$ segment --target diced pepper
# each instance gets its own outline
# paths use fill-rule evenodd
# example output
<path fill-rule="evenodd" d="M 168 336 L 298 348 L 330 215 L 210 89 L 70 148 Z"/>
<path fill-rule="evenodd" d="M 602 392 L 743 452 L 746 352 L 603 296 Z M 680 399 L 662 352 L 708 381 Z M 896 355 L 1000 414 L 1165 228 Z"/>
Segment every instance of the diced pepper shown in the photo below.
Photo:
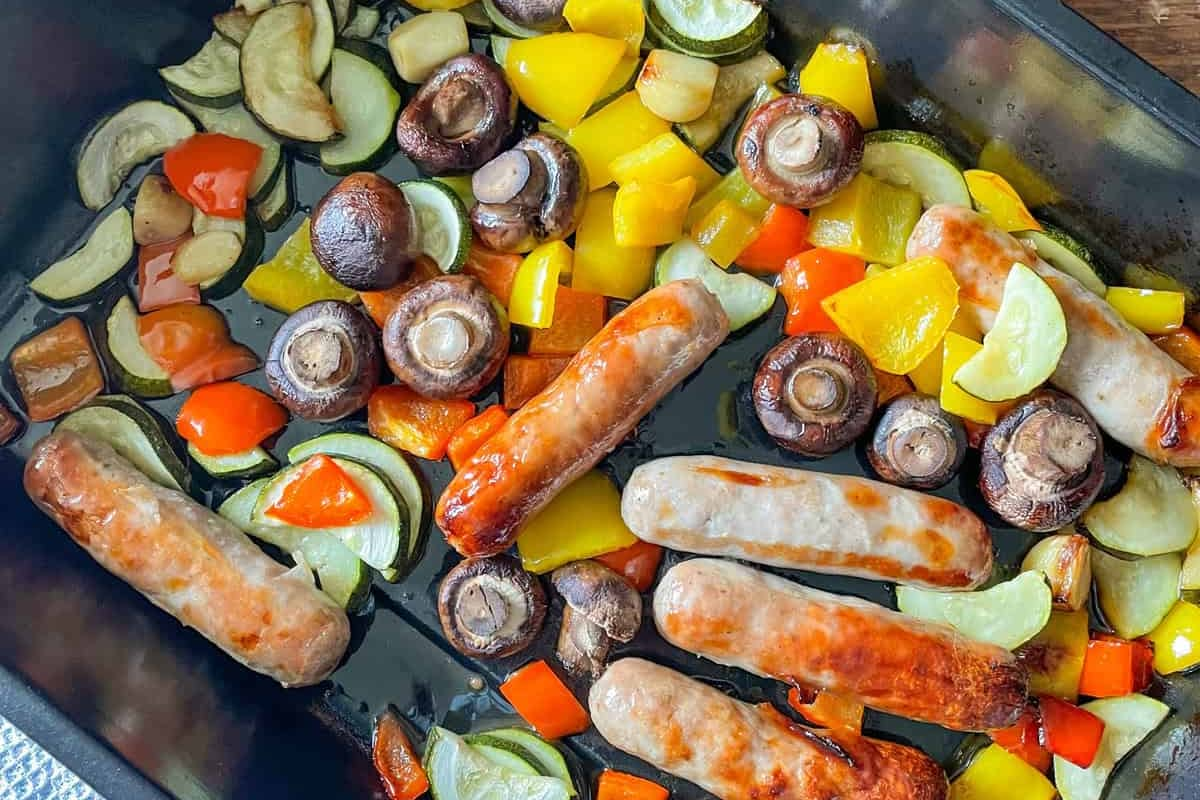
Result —
<path fill-rule="evenodd" d="M 35 422 L 51 420 L 84 404 L 100 393 L 104 386 L 103 374 L 84 325 L 77 316 L 70 317 L 16 346 L 10 356 L 10 366 L 30 419 Z"/>
<path fill-rule="evenodd" d="M 636 91 L 630 91 L 589 116 L 566 133 L 566 140 L 580 155 L 585 164 L 591 191 L 601 188 L 613 181 L 609 166 L 615 158 L 642 146 L 659 135 L 670 132 L 670 124 L 656 116 L 644 106 Z"/>
<path fill-rule="evenodd" d="M 439 400 L 423 397 L 404 386 L 390 385 L 380 387 L 373 392 L 368 402 L 368 427 L 371 435 L 397 448 L 426 459 L 437 461 L 445 455 L 447 445 L 453 433 L 475 414 L 475 404 L 465 400 Z"/>
<path fill-rule="evenodd" d="M 617 191 L 613 207 L 613 221 L 614 239 L 618 245 L 629 247 L 646 247 L 669 244 L 681 238 L 684 219 L 695 193 L 696 183 L 694 178 L 689 176 L 671 183 L 647 183 L 633 182 L 620 187 Z"/>
<path fill-rule="evenodd" d="M 778 286 L 788 308 L 783 327 L 786 336 L 795 336 L 807 332 L 839 330 L 820 305 L 825 298 L 863 280 L 865 263 L 857 257 L 822 248 L 805 250 L 788 259 L 785 265 Z"/>
<path fill-rule="evenodd" d="M 6 445 L 16 437 L 22 429 L 23 425 L 19 417 L 2 402 L 0 402 L 0 446 Z"/>
<path fill-rule="evenodd" d="M 619 156 L 610 163 L 609 169 L 618 186 L 634 182 L 670 183 L 688 176 L 695 178 L 698 192 L 706 192 L 719 182 L 721 177 L 709 164 L 672 132 L 666 132 L 637 148 Z"/>
<path fill-rule="evenodd" d="M 1144 690 L 1151 683 L 1154 654 L 1149 645 L 1142 641 L 1132 641 L 1098 633 L 1088 643 L 1083 665 L 1079 689 L 1080 694 L 1097 698 L 1122 696 Z"/>
<path fill-rule="evenodd" d="M 1156 336 L 1152 339 L 1157 346 L 1190 371 L 1194 373 L 1200 374 L 1200 335 L 1190 328 L 1184 326 L 1177 331 L 1163 335 Z"/>
<path fill-rule="evenodd" d="M 630 546 L 594 557 L 598 561 L 624 577 L 638 592 L 647 592 L 653 584 L 663 553 L 663 547 L 639 540 Z"/>
<path fill-rule="evenodd" d="M 1069 702 L 1075 702 L 1079 696 L 1080 680 L 1089 639 L 1088 614 L 1086 610 L 1076 612 L 1052 611 L 1049 621 L 1042 631 L 1016 651 L 1017 658 L 1030 674 L 1030 692 L 1039 695 L 1050 695 Z"/>
<path fill-rule="evenodd" d="M 253 142 L 219 133 L 198 133 L 174 146 L 164 154 L 163 164 L 164 172 L 176 192 L 185 198 L 207 215 L 235 219 L 244 219 L 249 181 L 257 169 L 262 155 L 262 148 Z"/>
<path fill-rule="evenodd" d="M 939 399 L 941 407 L 947 412 L 981 424 L 994 425 L 1000 415 L 1010 404 L 984 401 L 969 394 L 954 384 L 952 378 L 957 369 L 982 348 L 982 344 L 952 332 L 946 332 L 943 342 L 943 350 L 941 380 Z"/>
<path fill-rule="evenodd" d="M 566 129 L 578 125 L 594 102 L 598 99 L 608 79 L 626 53 L 626 44 L 623 40 L 604 37 L 588 33 L 556 33 L 512 41 L 505 59 L 505 71 L 523 103 L 540 116 Z"/>
<path fill-rule="evenodd" d="M 175 276 L 171 268 L 171 263 L 175 250 L 191 237 L 184 236 L 165 243 L 141 246 L 138 251 L 138 273 L 137 286 L 138 308 L 143 313 L 180 303 L 200 304 L 200 292 L 198 286 L 187 284 Z"/>
<path fill-rule="evenodd" d="M 656 250 L 652 247 L 624 247 L 616 243 L 613 227 L 613 207 L 617 191 L 610 188 L 593 192 L 588 199 L 581 222 L 575 236 L 575 254 L 571 283 L 573 289 L 626 300 L 634 299 L 647 289 L 651 282 Z"/>
<path fill-rule="evenodd" d="M 596 800 L 668 800 L 669 792 L 666 788 L 646 779 L 605 768 L 599 779 L 597 789 Z"/>
<path fill-rule="evenodd" d="M 369 517 L 372 512 L 371 501 L 363 491 L 330 456 L 318 454 L 305 461 L 285 485 L 279 497 L 264 513 L 288 525 L 310 529 L 341 527 L 352 525 Z"/>
<path fill-rule="evenodd" d="M 398 714 L 389 708 L 377 721 L 373 736 L 373 762 L 390 800 L 416 800 L 429 790 L 429 783 L 420 759 L 415 752 Z"/>
<path fill-rule="evenodd" d="M 1153 631 L 1147 637 L 1154 647 L 1153 665 L 1155 670 L 1162 675 L 1166 675 L 1192 668 L 1200 663 L 1200 607 L 1186 601 L 1179 601 Z"/>
<path fill-rule="evenodd" d="M 214 308 L 204 305 L 173 305 L 138 318 L 139 340 L 149 355 L 170 377 L 172 388 L 178 392 L 208 383 L 227 380 L 258 368 L 258 358 L 252 350 L 232 340 L 224 317 Z"/>
<path fill-rule="evenodd" d="M 526 665 L 511 675 L 499 688 L 501 693 L 521 717 L 532 726 L 539 735 L 546 739 L 552 740 L 583 732 L 591 723 L 586 711 L 544 660 L 539 660 Z"/>
<path fill-rule="evenodd" d="M 719 203 L 692 228 L 692 237 L 713 262 L 726 269 L 748 245 L 755 240 L 760 230 L 758 222 L 727 198 Z"/>
<path fill-rule="evenodd" d="M 861 172 L 828 203 L 811 210 L 809 240 L 812 244 L 857 255 L 868 261 L 896 265 L 904 261 L 907 241 L 922 212 L 921 198 L 915 191 L 892 185 Z"/>
<path fill-rule="evenodd" d="M 504 368 L 503 391 L 503 403 L 505 408 L 511 411 L 517 410 L 548 386 L 566 367 L 571 359 L 567 357 L 537 357 L 515 354 L 507 358 Z"/>
<path fill-rule="evenodd" d="M 194 391 L 181 407 L 176 420 L 176 430 L 184 440 L 190 442 L 202 453 L 213 456 L 232 455 L 250 450 L 286 425 L 288 416 L 284 408 L 273 399 L 259 390 L 237 382 L 221 382 L 200 387 Z"/>
<path fill-rule="evenodd" d="M 992 744 L 981 751 L 962 774 L 951 783 L 949 800 L 1052 800 L 1058 795 L 1054 785 L 1037 769 L 998 745 Z"/>
<path fill-rule="evenodd" d="M 575 354 L 602 328 L 607 320 L 607 302 L 603 295 L 579 291 L 560 286 L 557 290 L 552 324 L 547 328 L 533 330 L 530 335 L 528 353 L 535 356 L 567 356 Z"/>
<path fill-rule="evenodd" d="M 570 484 L 527 522 L 517 538 L 517 547 L 524 569 L 535 574 L 544 574 L 565 564 L 620 550 L 638 542 L 625 524 L 620 514 L 620 493 L 607 476 L 592 470 Z"/>
<path fill-rule="evenodd" d="M 984 170 L 966 170 L 963 174 L 976 209 L 994 224 L 1006 231 L 1043 230 L 1042 226 L 1032 215 L 1014 188 L 1000 175 Z"/>
<path fill-rule="evenodd" d="M 877 406 L 881 407 L 897 397 L 913 392 L 914 387 L 907 377 L 888 373 L 874 369 L 877 386 Z"/>
<path fill-rule="evenodd" d="M 783 271 L 787 261 L 797 254 L 809 250 L 812 246 L 808 241 L 809 221 L 807 216 L 797 209 L 782 205 L 772 205 L 764 217 L 757 236 L 734 260 L 743 269 L 759 272 L 778 273 Z"/>
<path fill-rule="evenodd" d="M 516 275 L 524 260 L 523 256 L 493 251 L 477 243 L 471 243 L 463 272 L 476 277 L 507 309 Z"/>
<path fill-rule="evenodd" d="M 787 699 L 789 706 L 811 723 L 823 728 L 841 732 L 860 733 L 865 709 L 862 703 L 849 697 L 822 690 L 801 690 L 794 687 L 788 690 Z"/>
<path fill-rule="evenodd" d="M 569 246 L 561 241 L 552 241 L 539 246 L 526 256 L 514 278 L 512 290 L 508 305 L 509 318 L 512 323 L 535 328 L 548 328 L 553 323 L 560 274 L 570 273 L 573 254 Z"/>
<path fill-rule="evenodd" d="M 641 0 L 567 0 L 562 13 L 573 32 L 590 33 L 626 42 L 628 55 L 638 56 L 645 31 L 645 21 L 644 8 Z"/>
<path fill-rule="evenodd" d="M 1128 323 L 1147 334 L 1165 334 L 1179 329 L 1183 324 L 1186 302 L 1186 297 L 1182 292 L 1153 290 L 1123 287 L 1110 287 L 1107 292 L 1106 299 Z"/>
<path fill-rule="evenodd" d="M 1082 708 L 1053 697 L 1042 697 L 1039 702 L 1042 724 L 1042 738 L 1045 746 L 1051 754 L 1058 756 L 1083 769 L 1089 768 L 1095 759 L 1104 733 L 1105 723 L 1097 716 Z"/>
<path fill-rule="evenodd" d="M 942 374 L 943 348 L 938 347 L 915 368 L 907 375 L 919 392 L 933 396 L 938 396 L 941 388 Z M 948 330 L 975 341 L 982 340 L 982 333 L 961 311 L 951 324 Z M 868 267 L 868 278 L 871 271 Z"/>
<path fill-rule="evenodd" d="M 323 270 L 310 249 L 310 220 L 305 219 L 298 229 L 290 235 L 271 260 L 255 267 L 242 286 L 252 299 L 286 314 L 290 314 L 311 303 L 320 300 L 337 300 L 352 302 L 357 299 L 357 292 L 337 282 Z"/>
<path fill-rule="evenodd" d="M 854 45 L 842 43 L 821 43 L 798 75 L 801 92 L 829 97 L 844 106 L 854 114 L 864 129 L 871 130 L 879 126 L 871 87 L 867 57 L 861 48 Z"/>
<path fill-rule="evenodd" d="M 689 209 L 685 222 L 685 228 L 690 230 L 717 205 L 724 200 L 730 200 L 755 219 L 763 219 L 772 204 L 749 185 L 740 169 L 733 169 L 722 178 L 720 182 L 698 198 Z"/>
<path fill-rule="evenodd" d="M 863 349 L 876 368 L 895 374 L 907 374 L 936 348 L 958 311 L 958 285 L 948 266 L 935 256 L 915 259 L 872 278 L 861 281 L 823 299 L 820 306 L 841 331 Z"/>
<path fill-rule="evenodd" d="M 1052 764 L 1052 755 L 1041 743 L 1040 721 L 1036 708 L 1030 705 L 1015 724 L 1007 728 L 987 732 L 993 742 L 1024 761 L 1039 771 L 1045 773 Z"/>
<path fill-rule="evenodd" d="M 401 298 L 411 289 L 417 285 L 442 274 L 435 263 L 427 257 L 419 256 L 414 262 L 412 270 L 408 277 L 392 288 L 376 291 L 362 291 L 358 293 L 364 309 L 381 329 L 386 323 L 387 318 L 399 303 Z"/>
<path fill-rule="evenodd" d="M 447 444 L 447 455 L 456 472 L 477 452 L 482 445 L 503 426 L 509 416 L 501 405 L 493 405 L 467 421 L 454 431 Z"/>

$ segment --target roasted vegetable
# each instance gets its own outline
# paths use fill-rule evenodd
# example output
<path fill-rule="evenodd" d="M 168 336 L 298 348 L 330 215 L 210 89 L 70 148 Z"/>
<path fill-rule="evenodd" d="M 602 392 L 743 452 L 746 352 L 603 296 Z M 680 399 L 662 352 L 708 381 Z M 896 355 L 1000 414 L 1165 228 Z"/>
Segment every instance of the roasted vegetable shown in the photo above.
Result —
<path fill-rule="evenodd" d="M 1133 639 L 1149 633 L 1160 623 L 1176 602 L 1181 562 L 1179 554 L 1171 553 L 1129 561 L 1112 556 L 1097 548 L 1093 548 L 1091 554 L 1092 564 L 1099 604 L 1106 620 L 1122 638 Z"/>
<path fill-rule="evenodd" d="M 1021 565 L 1022 571 L 1040 571 L 1045 575 L 1050 585 L 1054 609 L 1062 611 L 1077 611 L 1083 608 L 1088 598 L 1092 583 L 1091 560 L 1091 548 L 1088 539 L 1075 533 L 1061 533 L 1043 538 L 1027 553 Z"/>
<path fill-rule="evenodd" d="M 1182 483 L 1178 472 L 1173 467 L 1157 464 L 1135 454 L 1131 459 L 1123 487 L 1114 497 L 1094 504 L 1083 516 L 1083 523 L 1099 545 L 1120 553 L 1141 556 L 1149 556 L 1186 550 L 1196 538 L 1197 514 L 1188 490 Z"/>
<path fill-rule="evenodd" d="M 36 422 L 51 420 L 84 404 L 100 393 L 104 386 L 103 374 L 85 327 L 78 317 L 70 316 L 16 346 L 9 357 L 9 365 L 30 420 Z"/>
<path fill-rule="evenodd" d="M 982 591 L 953 593 L 931 591 L 909 586 L 897 586 L 897 603 L 902 612 L 930 621 L 948 624 L 970 638 L 995 644 L 1011 650 L 1028 641 L 1045 627 L 1051 613 L 1051 594 L 1042 573 L 1023 573 L 1015 578 Z"/>
<path fill-rule="evenodd" d="M 459 651 L 471 657 L 494 658 L 512 655 L 528 647 L 541 631 L 547 608 L 546 597 L 539 581 L 510 556 L 500 555 L 490 558 L 470 559 L 460 562 L 443 578 L 438 591 L 438 614 L 447 640 Z"/>
<path fill-rule="evenodd" d="M 552 585 L 566 602 L 557 642 L 556 655 L 570 674 L 598 677 L 603 671 L 612 641 L 625 642 L 632 640 L 641 624 L 642 604 L 640 595 L 620 575 L 596 561 L 582 560 L 557 568 L 551 576 Z"/>
<path fill-rule="evenodd" d="M 900 396 L 889 404 L 879 421 L 867 449 L 868 459 L 872 467 L 885 481 L 910 488 L 929 490 L 945 485 L 957 474 L 967 451 L 967 436 L 961 421 L 942 410 L 936 398 L 913 393 Z"/>
<path fill-rule="evenodd" d="M 312 253 L 325 271 L 338 283 L 360 291 L 388 289 L 403 280 L 411 272 L 413 261 L 418 253 L 417 241 L 419 236 L 415 215 L 404 193 L 392 182 L 373 173 L 359 172 L 345 177 L 323 197 L 313 211 L 310 232 Z"/>

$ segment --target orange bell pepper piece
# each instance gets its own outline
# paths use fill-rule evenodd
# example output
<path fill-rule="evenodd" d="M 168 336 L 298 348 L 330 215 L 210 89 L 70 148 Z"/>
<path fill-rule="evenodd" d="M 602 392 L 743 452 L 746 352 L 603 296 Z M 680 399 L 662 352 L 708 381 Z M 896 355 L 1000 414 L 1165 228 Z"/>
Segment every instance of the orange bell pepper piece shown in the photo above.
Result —
<path fill-rule="evenodd" d="M 800 253 L 813 248 L 808 241 L 809 223 L 807 215 L 795 208 L 782 205 L 772 205 L 763 219 L 758 235 L 734 260 L 743 269 L 760 272 L 779 273 L 783 271 L 787 260 Z"/>
<path fill-rule="evenodd" d="M 546 739 L 552 740 L 583 732 L 590 725 L 590 719 L 585 709 L 544 660 L 539 660 L 531 663 L 516 671 L 499 687 L 500 691 L 521 717 L 532 726 L 539 735 Z"/>
<path fill-rule="evenodd" d="M 850 732 L 857 734 L 861 732 L 863 716 L 865 711 L 863 704 L 849 697 L 821 690 L 801 690 L 795 687 L 788 690 L 787 701 L 789 706 L 811 723 L 830 730 Z"/>
<path fill-rule="evenodd" d="M 795 254 L 786 261 L 779 283 L 779 290 L 785 300 L 788 310 L 784 324 L 784 334 L 794 336 L 807 332 L 822 331 L 837 332 L 838 328 L 822 308 L 821 301 L 843 289 L 864 279 L 867 264 L 858 257 L 822 248 L 814 248 Z"/>
<path fill-rule="evenodd" d="M 508 307 L 516 274 L 524 260 L 522 255 L 499 253 L 476 243 L 472 243 L 463 269 L 464 273 L 476 277 L 499 301 L 503 306 Z"/>
<path fill-rule="evenodd" d="M 505 363 L 504 374 L 503 405 L 510 411 L 518 409 L 548 386 L 566 367 L 571 359 L 566 357 L 536 357 L 524 355 L 510 355 Z"/>
<path fill-rule="evenodd" d="M 495 405 L 489 407 L 474 417 L 468 420 L 453 433 L 447 444 L 447 453 L 452 466 L 457 471 L 477 452 L 482 445 L 503 426 L 509 416 L 502 406 Z"/>
<path fill-rule="evenodd" d="M 1052 697 L 1044 697 L 1039 700 L 1042 724 L 1042 736 L 1046 750 L 1085 770 L 1091 766 L 1098 752 L 1105 728 L 1105 722 L 1090 712 L 1065 701 Z"/>
<path fill-rule="evenodd" d="M 390 800 L 415 800 L 430 790 L 427 776 L 396 711 L 388 709 L 377 721 L 373 737 L 373 762 Z"/>
<path fill-rule="evenodd" d="M 213 456 L 232 455 L 250 450 L 287 424 L 288 415 L 284 408 L 263 392 L 238 382 L 221 382 L 198 387 L 181 407 L 176 422 L 176 430 L 184 440 L 194 444 L 201 453 Z"/>
<path fill-rule="evenodd" d="M 899 396 L 913 392 L 914 388 L 908 378 L 902 375 L 894 375 L 874 368 L 877 385 L 877 405 L 882 406 Z"/>
<path fill-rule="evenodd" d="M 663 547 L 640 540 L 630 546 L 599 556 L 594 559 L 621 575 L 639 592 L 647 592 L 653 583 L 663 554 Z"/>
<path fill-rule="evenodd" d="M 987 733 L 994 743 L 1022 759 L 1040 772 L 1046 772 L 1050 767 L 1052 762 L 1051 753 L 1041 744 L 1039 718 L 1035 707 L 1029 706 L 1015 724 L 1007 728 L 991 731 Z"/>
<path fill-rule="evenodd" d="M 607 322 L 607 301 L 602 295 L 579 291 L 560 286 L 557 290 L 554 315 L 551 327 L 531 330 L 528 351 L 531 356 L 574 356 Z"/>
<path fill-rule="evenodd" d="M 175 191 L 207 215 L 226 218 L 240 219 L 245 216 L 248 185 L 258 166 L 263 150 L 260 146 L 247 140 L 218 133 L 198 133 L 184 140 L 167 151 L 163 159 L 164 172 Z"/>
<path fill-rule="evenodd" d="M 279 499 L 266 510 L 266 514 L 286 524 L 309 529 L 319 529 L 352 525 L 369 517 L 372 512 L 371 502 L 362 490 L 330 456 L 318 454 L 305 461 L 284 487 Z"/>
<path fill-rule="evenodd" d="M 1144 690 L 1151 682 L 1153 675 L 1153 651 L 1146 642 L 1125 640 L 1114 636 L 1095 634 L 1088 644 L 1080 680 L 1079 693 L 1086 696 L 1100 698 L 1122 696 Z"/>
<path fill-rule="evenodd" d="M 475 404 L 466 400 L 439 400 L 423 397 L 405 386 L 390 385 L 380 387 L 373 392 L 368 402 L 368 427 L 371 435 L 396 448 L 430 460 L 440 460 L 445 454 L 448 443 L 453 433 L 475 414 Z"/>
<path fill-rule="evenodd" d="M 175 276 L 171 268 L 171 262 L 174 252 L 185 242 L 192 237 L 188 234 L 171 241 L 139 247 L 138 254 L 137 298 L 139 311 L 145 313 L 179 303 L 200 304 L 200 287 L 187 284 Z"/>
<path fill-rule="evenodd" d="M 408 277 L 395 286 L 385 290 L 358 292 L 364 309 L 376 324 L 382 329 L 386 323 L 387 318 L 399 303 L 401 298 L 411 289 L 417 285 L 442 274 L 434 261 L 424 256 L 420 256 L 415 261 L 411 272 Z"/>
<path fill-rule="evenodd" d="M 596 800 L 667 800 L 669 793 L 667 789 L 649 780 L 617 771 L 607 769 L 602 772 L 598 782 Z"/>
<path fill-rule="evenodd" d="M 1190 328 L 1183 327 L 1171 333 L 1152 337 L 1155 344 L 1174 359 L 1192 372 L 1200 375 L 1200 335 Z"/>
<path fill-rule="evenodd" d="M 85 327 L 79 318 L 72 316 L 15 347 L 10 357 L 10 365 L 30 419 L 36 422 L 51 420 L 84 404 L 100 393 L 105 388 L 102 372 Z"/>
<path fill-rule="evenodd" d="M 174 305 L 147 314 L 138 320 L 139 337 L 142 345 L 150 356 L 170 377 L 172 388 L 177 392 L 208 383 L 227 380 L 258 368 L 258 359 L 254 352 L 231 339 L 225 319 L 216 309 L 205 305 Z"/>

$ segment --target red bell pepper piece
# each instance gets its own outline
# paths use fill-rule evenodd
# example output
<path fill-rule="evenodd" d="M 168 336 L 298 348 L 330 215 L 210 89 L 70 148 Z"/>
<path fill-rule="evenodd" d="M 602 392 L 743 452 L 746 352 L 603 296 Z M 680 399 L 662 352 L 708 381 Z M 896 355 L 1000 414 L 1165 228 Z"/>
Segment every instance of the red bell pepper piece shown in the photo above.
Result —
<path fill-rule="evenodd" d="M 624 577 L 638 592 L 647 592 L 653 584 L 663 553 L 663 547 L 640 540 L 633 544 L 620 550 L 594 557 L 598 561 Z"/>
<path fill-rule="evenodd" d="M 278 500 L 267 509 L 266 514 L 286 524 L 309 529 L 333 528 L 351 525 L 368 518 L 372 512 L 372 502 L 348 474 L 329 456 L 320 453 L 306 460 L 286 484 Z"/>
<path fill-rule="evenodd" d="M 447 454 L 452 465 L 457 472 L 483 445 L 483 444 L 503 426 L 509 416 L 502 406 L 495 405 L 487 408 L 455 430 L 447 445 Z"/>
<path fill-rule="evenodd" d="M 513 673 L 499 688 L 501 693 L 521 716 L 544 738 L 552 740 L 582 732 L 590 725 L 588 713 L 545 661 L 539 660 L 531 663 Z"/>
<path fill-rule="evenodd" d="M 445 454 L 448 443 L 453 433 L 475 414 L 475 404 L 465 400 L 439 400 L 423 397 L 405 386 L 391 385 L 377 388 L 368 400 L 368 425 L 371 435 L 397 448 L 430 460 L 440 460 Z"/>
<path fill-rule="evenodd" d="M 419 284 L 442 274 L 435 263 L 427 257 L 421 255 L 415 259 L 411 272 L 408 277 L 394 287 L 384 290 L 359 292 L 359 296 L 367 313 L 381 329 L 385 326 L 387 318 L 399 303 L 400 299 L 411 289 Z"/>
<path fill-rule="evenodd" d="M 232 382 L 221 382 L 198 387 L 183 404 L 177 417 L 176 428 L 181 437 L 206 455 L 219 456 L 241 453 L 251 449 L 279 430 L 286 424 L 288 417 L 284 408 L 263 392 L 240 383 Z"/>
<path fill-rule="evenodd" d="M 798 209 L 782 205 L 772 205 L 765 215 L 757 238 L 740 253 L 734 262 L 744 269 L 761 272 L 778 273 L 783 271 L 787 260 L 813 247 L 808 241 L 809 218 Z"/>
<path fill-rule="evenodd" d="M 836 332 L 838 328 L 821 307 L 821 300 L 865 278 L 866 263 L 857 257 L 822 248 L 816 248 L 798 254 L 788 259 L 779 280 L 779 290 L 785 300 L 788 311 L 784 324 L 784 333 L 789 336 L 816 331 Z"/>
<path fill-rule="evenodd" d="M 103 374 L 85 326 L 78 317 L 71 316 L 15 347 L 10 356 L 10 366 L 30 419 L 35 422 L 48 421 L 77 408 L 98 395 L 104 388 Z"/>
<path fill-rule="evenodd" d="M 667 800 L 669 793 L 667 789 L 649 780 L 617 771 L 607 769 L 602 772 L 598 782 L 596 800 Z"/>
<path fill-rule="evenodd" d="M 531 329 L 528 352 L 531 356 L 570 356 L 575 354 L 597 333 L 602 329 L 607 319 L 607 299 L 602 295 L 579 291 L 560 286 L 557 290 L 554 308 L 554 316 L 550 327 L 542 329 Z"/>
<path fill-rule="evenodd" d="M 1054 697 L 1046 696 L 1039 699 L 1041 718 L 1042 743 L 1051 754 L 1056 755 L 1083 769 L 1089 768 L 1092 764 L 1100 746 L 1105 727 L 1103 720 L 1086 710 Z"/>
<path fill-rule="evenodd" d="M 1040 719 L 1036 708 L 1029 705 L 1016 723 L 1008 728 L 990 731 L 988 735 L 996 744 L 1025 761 L 1039 771 L 1044 773 L 1050 768 L 1052 761 L 1051 754 L 1041 742 Z"/>
<path fill-rule="evenodd" d="M 862 703 L 852 698 L 822 690 L 804 689 L 793 687 L 788 691 L 787 700 L 790 707 L 811 723 L 831 730 L 861 733 L 862 723 L 865 709 Z"/>
<path fill-rule="evenodd" d="M 253 351 L 231 340 L 224 317 L 213 308 L 203 305 L 173 305 L 139 317 L 138 324 L 140 341 L 150 356 L 169 375 L 174 391 L 181 391 L 208 383 L 227 380 L 257 368 L 258 360 Z"/>
<path fill-rule="evenodd" d="M 203 212 L 211 216 L 240 219 L 244 217 L 249 182 L 257 168 L 262 155 L 262 148 L 251 142 L 219 133 L 198 133 L 181 142 L 164 154 L 164 173 L 175 190 Z"/>
<path fill-rule="evenodd" d="M 139 311 L 145 313 L 176 304 L 185 303 L 200 304 L 200 288 L 185 283 L 175 276 L 171 268 L 171 261 L 175 250 L 191 237 L 186 235 L 172 241 L 140 247 L 138 253 L 138 278 L 137 282 Z"/>
<path fill-rule="evenodd" d="M 1153 677 L 1153 650 L 1147 643 L 1140 641 L 1131 641 L 1103 634 L 1095 634 L 1087 646 L 1079 688 L 1080 694 L 1091 697 L 1116 697 L 1142 691 L 1149 686 Z"/>
<path fill-rule="evenodd" d="M 396 711 L 389 709 L 377 721 L 373 739 L 373 762 L 390 800 L 415 800 L 430 790 L 427 776 Z"/>
<path fill-rule="evenodd" d="M 536 357 L 524 355 L 510 355 L 505 362 L 504 371 L 503 402 L 505 409 L 517 410 L 548 386 L 566 367 L 571 359 L 566 357 Z"/>
<path fill-rule="evenodd" d="M 463 269 L 464 273 L 476 277 L 500 302 L 506 309 L 509 304 L 516 273 L 524 260 L 522 256 L 496 252 L 474 242 L 470 247 L 467 260 Z"/>

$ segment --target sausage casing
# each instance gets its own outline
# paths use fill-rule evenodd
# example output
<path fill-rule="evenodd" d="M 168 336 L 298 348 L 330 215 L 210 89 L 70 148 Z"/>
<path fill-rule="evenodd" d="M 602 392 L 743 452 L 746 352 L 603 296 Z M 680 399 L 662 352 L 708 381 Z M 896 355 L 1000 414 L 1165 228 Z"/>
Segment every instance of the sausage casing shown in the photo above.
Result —
<path fill-rule="evenodd" d="M 602 736 L 614 746 L 665 771 L 692 782 L 724 800 L 944 800 L 948 792 L 945 774 L 937 764 L 915 748 L 844 733 L 810 730 L 794 724 L 769 705 L 756 706 L 740 702 L 707 685 L 662 666 L 632 657 L 613 663 L 591 689 L 589 699 L 591 719 Z"/>
<path fill-rule="evenodd" d="M 635 469 L 623 492 L 622 507 L 623 520 L 639 538 L 676 550 L 738 558 L 774 566 L 856 576 L 945 590 L 974 588 L 989 578 L 993 561 L 991 536 L 983 522 L 972 512 L 950 501 L 866 479 L 746 463 L 710 456 L 659 458 Z"/>
<path fill-rule="evenodd" d="M 674 566 L 662 577 L 653 597 L 655 626 L 669 643 L 714 661 L 778 680 L 853 696 L 869 707 L 958 730 L 981 731 L 1002 728 L 1015 723 L 1026 704 L 1029 679 L 1015 657 L 1003 648 L 970 640 L 949 627 L 921 621 L 857 598 L 828 594 L 736 563 L 711 559 L 693 559 Z"/>
<path fill-rule="evenodd" d="M 275 562 L 232 524 L 181 493 L 155 484 L 107 445 L 62 430 L 44 438 L 34 448 L 24 471 L 24 488 L 34 503 L 55 521 L 104 568 L 124 580 L 158 606 L 195 629 L 239 662 L 288 686 L 310 685 L 326 679 L 339 663 L 349 643 L 350 627 L 345 613 L 305 577 Z"/>
<path fill-rule="evenodd" d="M 439 500 L 435 518 L 450 544 L 463 556 L 484 556 L 503 551 L 513 542 L 522 523 L 548 503 L 563 488 L 594 466 L 630 433 L 641 418 L 712 353 L 728 333 L 728 319 L 716 298 L 696 279 L 665 284 L 645 294 L 616 316 L 581 350 L 550 385 L 518 411 L 493 435 L 454 477 Z"/>

